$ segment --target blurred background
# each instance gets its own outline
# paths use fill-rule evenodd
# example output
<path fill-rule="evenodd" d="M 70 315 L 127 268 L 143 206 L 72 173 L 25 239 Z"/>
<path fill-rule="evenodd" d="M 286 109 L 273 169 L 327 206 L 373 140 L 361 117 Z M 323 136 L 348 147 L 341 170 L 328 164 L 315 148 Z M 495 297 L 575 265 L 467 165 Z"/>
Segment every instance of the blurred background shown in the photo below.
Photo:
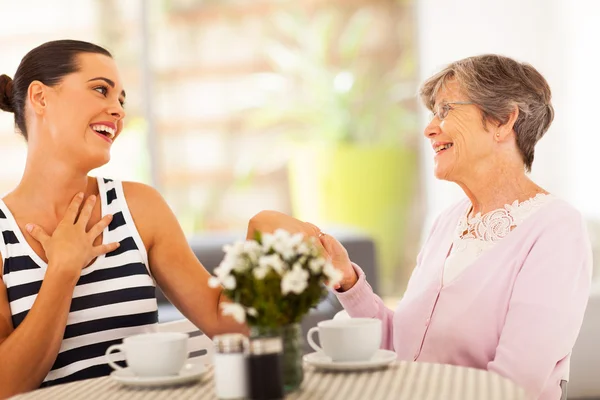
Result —
<path fill-rule="evenodd" d="M 21 0 L 17 2 L 0 0 L 3 22 L 0 26 L 0 72 L 12 76 L 25 52 L 48 40 L 68 38 L 92 41 L 110 49 L 119 65 L 128 95 L 126 130 L 115 143 L 111 163 L 94 173 L 119 179 L 141 181 L 154 186 L 165 196 L 189 237 L 245 231 L 248 219 L 264 208 L 278 210 L 317 224 L 325 230 L 349 230 L 363 233 L 375 242 L 380 293 L 392 300 L 402 294 L 423 238 L 436 215 L 462 195 L 458 188 L 432 178 L 433 153 L 421 133 L 428 113 L 416 98 L 419 83 L 451 61 L 483 53 L 500 53 L 533 64 L 547 78 L 553 90 L 556 120 L 538 146 L 532 175 L 543 187 L 579 207 L 588 221 L 595 248 L 600 244 L 597 235 L 600 158 L 595 153 L 599 55 L 595 38 L 600 37 L 600 2 L 556 0 L 502 1 L 459 0 L 448 2 L 429 0 L 123 0 Z M 0 113 L 0 194 L 8 192 L 18 183 L 24 166 L 27 145 L 13 130 L 12 115 Z"/>

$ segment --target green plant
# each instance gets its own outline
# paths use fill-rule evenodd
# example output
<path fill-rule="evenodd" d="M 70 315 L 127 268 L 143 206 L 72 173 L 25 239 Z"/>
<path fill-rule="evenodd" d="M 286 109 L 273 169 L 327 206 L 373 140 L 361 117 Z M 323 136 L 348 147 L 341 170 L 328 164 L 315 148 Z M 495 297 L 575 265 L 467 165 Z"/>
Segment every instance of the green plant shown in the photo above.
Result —
<path fill-rule="evenodd" d="M 234 302 L 222 304 L 223 315 L 232 315 L 239 323 L 246 322 L 250 325 L 265 328 L 276 328 L 300 322 L 301 318 L 313 307 L 317 305 L 325 290 L 324 284 L 333 285 L 341 279 L 341 273 L 321 255 L 314 238 L 307 239 L 301 234 L 292 234 L 280 229 L 273 234 L 262 234 L 258 233 L 255 240 L 239 241 L 224 248 L 226 254 L 224 260 L 214 271 L 215 275 L 208 283 L 213 287 L 223 286 L 225 295 Z"/>
<path fill-rule="evenodd" d="M 284 78 L 290 95 L 285 99 L 261 108 L 252 118 L 257 125 L 279 128 L 297 140 L 323 142 L 331 144 L 390 145 L 406 145 L 416 128 L 416 114 L 406 105 L 414 101 L 415 89 L 411 79 L 412 57 L 409 53 L 405 57 L 385 55 L 370 46 L 370 34 L 377 25 L 377 16 L 364 7 L 349 15 L 333 7 L 310 14 L 306 12 L 293 13 L 288 11 L 275 14 L 272 20 L 274 32 L 265 45 L 265 52 L 277 76 Z"/>

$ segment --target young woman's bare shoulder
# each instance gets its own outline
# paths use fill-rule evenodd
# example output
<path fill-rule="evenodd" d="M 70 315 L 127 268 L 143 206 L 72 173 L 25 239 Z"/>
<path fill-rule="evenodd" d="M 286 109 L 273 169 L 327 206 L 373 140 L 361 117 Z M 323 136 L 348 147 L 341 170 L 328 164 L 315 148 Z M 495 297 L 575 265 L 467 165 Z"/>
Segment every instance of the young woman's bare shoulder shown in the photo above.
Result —
<path fill-rule="evenodd" d="M 122 184 L 126 202 L 135 224 L 147 248 L 151 245 L 157 229 L 159 229 L 164 220 L 171 217 L 172 212 L 160 193 L 154 188 L 148 185 L 137 182 L 130 182 L 124 181 Z"/>
<path fill-rule="evenodd" d="M 142 208 L 151 208 L 165 202 L 159 192 L 153 187 L 143 183 L 124 181 L 122 183 L 124 193 L 129 207 Z"/>

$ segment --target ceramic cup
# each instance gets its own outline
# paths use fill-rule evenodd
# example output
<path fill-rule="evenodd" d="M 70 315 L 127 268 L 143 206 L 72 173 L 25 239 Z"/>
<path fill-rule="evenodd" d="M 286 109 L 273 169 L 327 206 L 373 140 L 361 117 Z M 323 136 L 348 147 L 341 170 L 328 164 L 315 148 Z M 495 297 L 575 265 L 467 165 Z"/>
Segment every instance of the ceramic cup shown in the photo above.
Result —
<path fill-rule="evenodd" d="M 129 368 L 136 376 L 147 377 L 154 377 L 174 375 L 178 374 L 187 360 L 188 356 L 188 334 L 176 332 L 166 332 L 162 333 L 150 333 L 137 335 L 125 338 L 122 344 L 114 345 L 110 346 L 106 352 L 106 357 L 110 366 L 114 369 L 124 369 L 111 359 L 111 354 L 115 351 L 123 352 Z"/>
<path fill-rule="evenodd" d="M 341 362 L 366 361 L 372 358 L 381 345 L 382 325 L 380 319 L 360 318 L 328 320 L 317 323 L 317 326 L 310 329 L 307 335 L 308 342 L 313 349 L 324 353 L 334 361 Z M 321 348 L 314 342 L 313 335 L 318 332 Z"/>

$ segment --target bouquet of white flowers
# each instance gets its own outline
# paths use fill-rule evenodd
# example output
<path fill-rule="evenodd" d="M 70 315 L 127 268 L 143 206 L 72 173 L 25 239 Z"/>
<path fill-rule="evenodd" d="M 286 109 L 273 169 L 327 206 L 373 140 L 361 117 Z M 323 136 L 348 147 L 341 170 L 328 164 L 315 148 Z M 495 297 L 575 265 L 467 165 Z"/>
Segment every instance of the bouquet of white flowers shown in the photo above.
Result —
<path fill-rule="evenodd" d="M 281 229 L 271 234 L 257 233 L 255 240 L 240 241 L 224 247 L 225 257 L 219 266 L 214 271 L 215 276 L 210 278 L 209 283 L 211 287 L 223 286 L 225 294 L 231 299 L 233 303 L 222 303 L 222 311 L 224 315 L 230 315 L 241 323 L 246 322 L 251 326 L 270 327 L 275 328 L 299 322 L 312 306 L 316 306 L 326 290 L 324 285 L 333 286 L 339 282 L 343 275 L 321 253 L 314 236 L 308 239 L 301 233 L 293 234 Z"/>

